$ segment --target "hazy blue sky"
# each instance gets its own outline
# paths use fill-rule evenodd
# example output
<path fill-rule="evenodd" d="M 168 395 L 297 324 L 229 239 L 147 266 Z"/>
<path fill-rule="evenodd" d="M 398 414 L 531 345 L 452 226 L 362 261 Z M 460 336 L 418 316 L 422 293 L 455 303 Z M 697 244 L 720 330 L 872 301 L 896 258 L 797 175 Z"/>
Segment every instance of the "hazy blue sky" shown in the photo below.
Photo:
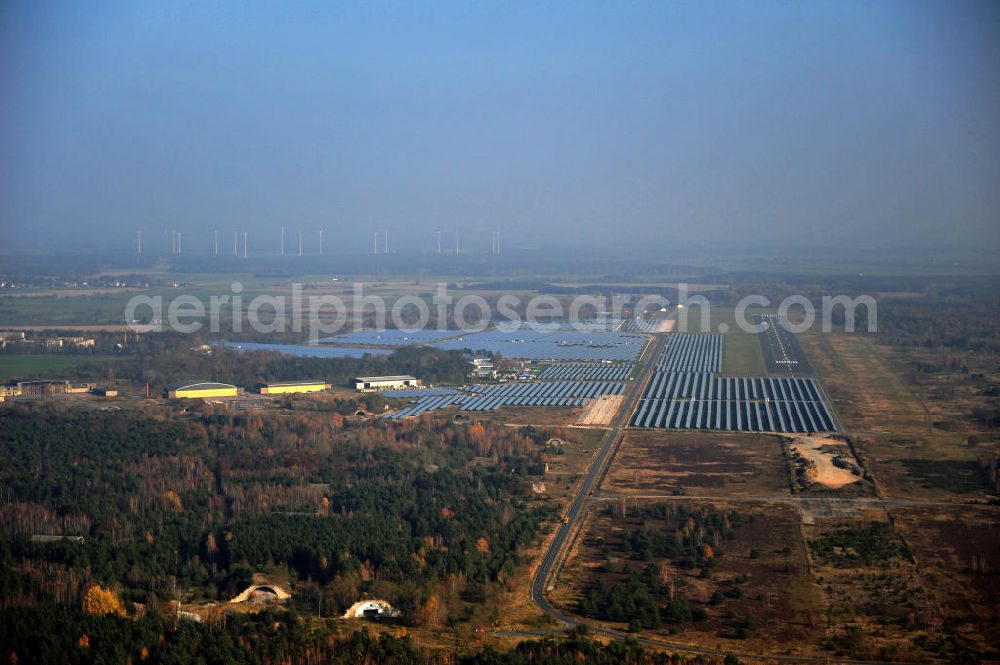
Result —
<path fill-rule="evenodd" d="M 49 243 L 126 248 L 141 227 L 150 246 L 166 244 L 165 227 L 181 229 L 187 251 L 210 248 L 211 230 L 249 230 L 251 250 L 276 248 L 278 226 L 327 230 L 331 245 L 353 250 L 369 248 L 373 228 L 388 228 L 394 249 L 432 248 L 434 231 L 463 228 L 463 247 L 489 248 L 489 228 L 502 229 L 508 246 L 548 243 L 679 248 L 713 243 L 876 244 L 1000 246 L 1000 2 L 778 2 L 353 3 L 59 2 L 6 0 L 0 8 L 0 245 Z"/>

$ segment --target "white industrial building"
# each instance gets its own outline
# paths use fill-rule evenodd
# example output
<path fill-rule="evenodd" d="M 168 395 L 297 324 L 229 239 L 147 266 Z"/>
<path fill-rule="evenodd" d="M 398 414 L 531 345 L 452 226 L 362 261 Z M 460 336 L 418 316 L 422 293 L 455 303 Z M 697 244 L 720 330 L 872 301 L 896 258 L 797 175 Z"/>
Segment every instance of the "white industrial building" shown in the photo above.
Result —
<path fill-rule="evenodd" d="M 477 357 L 470 360 L 473 367 L 472 374 L 477 378 L 496 378 L 496 371 L 492 359 L 487 357 Z"/>
<path fill-rule="evenodd" d="M 356 390 L 363 392 L 374 392 L 378 391 L 417 387 L 421 386 L 420 380 L 410 375 L 396 375 L 392 376 L 380 376 L 358 377 L 354 379 Z"/>

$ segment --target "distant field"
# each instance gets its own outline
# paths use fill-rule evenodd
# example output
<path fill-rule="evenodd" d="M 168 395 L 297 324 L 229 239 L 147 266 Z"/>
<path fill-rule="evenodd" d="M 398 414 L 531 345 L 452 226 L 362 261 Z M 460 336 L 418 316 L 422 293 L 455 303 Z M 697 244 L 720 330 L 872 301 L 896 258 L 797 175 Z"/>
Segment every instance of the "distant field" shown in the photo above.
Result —
<path fill-rule="evenodd" d="M 129 300 L 135 296 L 152 297 L 162 296 L 162 314 L 165 320 L 170 303 L 180 295 L 190 295 L 200 299 L 208 312 L 211 296 L 230 294 L 228 283 L 210 291 L 201 285 L 190 289 L 160 289 L 144 291 L 110 290 L 102 294 L 83 297 L 72 295 L 5 296 L 0 298 L 0 326 L 79 325 L 125 324 L 125 314 Z M 136 316 L 141 319 L 150 317 L 150 308 L 144 305 L 136 309 Z M 261 291 L 243 290 L 244 306 Z M 229 314 L 231 307 L 225 303 L 219 310 L 224 316 Z"/>
<path fill-rule="evenodd" d="M 766 374 L 758 336 L 737 331 L 736 333 L 729 332 L 725 337 L 723 356 L 723 373 L 732 376 L 762 376 Z"/>
<path fill-rule="evenodd" d="M 695 306 L 688 311 L 687 332 L 721 332 L 725 329 L 725 342 L 723 354 L 723 374 L 731 376 L 761 376 L 766 375 L 763 355 L 757 335 L 743 331 L 737 324 L 734 309 L 715 306 L 711 308 L 708 326 L 703 325 L 701 309 Z M 749 310 L 746 314 L 746 320 L 752 324 L 752 314 Z M 679 321 L 674 331 L 683 332 L 681 324 Z"/>
<path fill-rule="evenodd" d="M 90 363 L 98 363 L 117 362 L 120 358 L 113 356 L 91 355 L 72 356 L 68 355 L 0 355 L 0 381 L 5 381 L 25 376 L 34 376 L 50 372 L 56 372 L 63 369 Z"/>

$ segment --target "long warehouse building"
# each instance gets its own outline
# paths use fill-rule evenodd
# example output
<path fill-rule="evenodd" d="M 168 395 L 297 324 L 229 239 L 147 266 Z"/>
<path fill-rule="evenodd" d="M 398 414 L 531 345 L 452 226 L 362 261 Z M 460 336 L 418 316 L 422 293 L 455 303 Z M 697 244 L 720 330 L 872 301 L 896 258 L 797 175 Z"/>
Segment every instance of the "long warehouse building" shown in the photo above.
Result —
<path fill-rule="evenodd" d="M 203 382 L 191 382 L 183 383 L 168 387 L 164 389 L 164 397 L 172 399 L 196 398 L 234 397 L 239 394 L 240 389 L 233 385 L 215 382 L 201 381 Z"/>
<path fill-rule="evenodd" d="M 286 382 L 274 382 L 264 383 L 257 386 L 257 391 L 262 395 L 288 394 L 317 392 L 331 389 L 331 384 L 320 381 L 288 381 Z"/>

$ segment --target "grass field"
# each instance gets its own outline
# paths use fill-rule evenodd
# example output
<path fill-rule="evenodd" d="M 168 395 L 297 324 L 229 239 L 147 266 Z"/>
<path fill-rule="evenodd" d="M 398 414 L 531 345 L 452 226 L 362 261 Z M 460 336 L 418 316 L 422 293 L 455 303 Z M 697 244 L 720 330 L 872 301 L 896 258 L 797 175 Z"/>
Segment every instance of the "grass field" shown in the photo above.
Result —
<path fill-rule="evenodd" d="M 696 307 L 689 309 L 686 331 L 700 333 L 725 331 L 725 341 L 723 355 L 723 373 L 732 376 L 761 376 L 766 374 L 763 356 L 757 335 L 743 330 L 737 325 L 735 309 L 715 306 L 711 308 L 708 324 L 703 320 L 700 308 Z M 675 331 L 684 332 L 683 322 L 679 320 Z M 750 322 L 752 314 L 748 311 L 744 317 Z"/>
<path fill-rule="evenodd" d="M 100 363 L 116 362 L 120 359 L 114 356 L 86 355 L 0 355 L 0 381 L 6 381 L 23 377 L 55 373 L 63 369 L 90 363 Z"/>
<path fill-rule="evenodd" d="M 761 376 L 766 375 L 762 353 L 757 335 L 746 334 L 741 331 L 726 333 L 723 356 L 723 373 L 732 376 Z"/>
<path fill-rule="evenodd" d="M 779 438 L 771 435 L 740 433 L 650 430 L 629 430 L 626 435 L 619 454 L 603 486 L 602 490 L 632 494 L 675 494 L 713 496 L 781 495 L 790 493 L 788 472 Z"/>
<path fill-rule="evenodd" d="M 982 496 L 987 489 L 975 467 L 977 457 L 982 451 L 967 444 L 965 434 L 936 428 L 930 412 L 921 396 L 901 379 L 890 364 L 891 351 L 878 346 L 871 338 L 863 335 L 807 333 L 799 336 L 799 341 L 826 388 L 855 446 L 885 494 L 892 496 L 951 499 L 961 496 Z"/>

